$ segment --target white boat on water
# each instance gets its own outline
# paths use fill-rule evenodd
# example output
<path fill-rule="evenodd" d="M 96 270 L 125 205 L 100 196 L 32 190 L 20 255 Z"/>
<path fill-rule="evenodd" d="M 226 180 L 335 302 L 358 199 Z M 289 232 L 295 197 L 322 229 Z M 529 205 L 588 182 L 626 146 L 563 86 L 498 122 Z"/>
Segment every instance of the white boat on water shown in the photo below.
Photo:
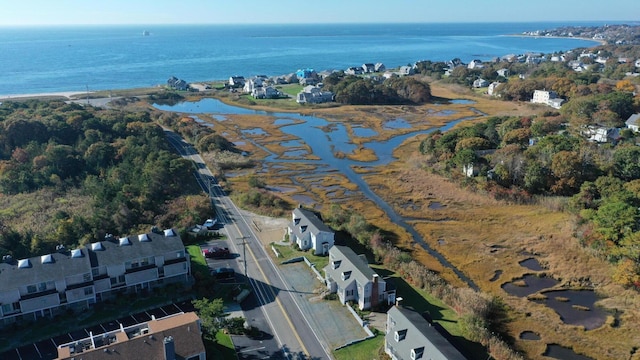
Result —
<path fill-rule="evenodd" d="M 146 30 L 145 29 L 142 33 L 143 36 L 150 36 L 150 32 Z"/>

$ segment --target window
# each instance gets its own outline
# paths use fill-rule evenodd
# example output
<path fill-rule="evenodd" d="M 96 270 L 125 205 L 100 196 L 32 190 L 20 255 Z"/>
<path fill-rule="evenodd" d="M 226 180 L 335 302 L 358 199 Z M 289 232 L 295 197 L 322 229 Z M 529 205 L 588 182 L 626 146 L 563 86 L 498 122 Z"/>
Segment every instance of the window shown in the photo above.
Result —
<path fill-rule="evenodd" d="M 27 288 L 27 292 L 28 294 L 32 294 L 37 292 L 37 288 L 36 285 L 28 285 Z"/>
<path fill-rule="evenodd" d="M 85 288 L 84 289 L 84 295 L 92 295 L 93 293 L 93 288 L 91 287 L 87 287 Z"/>
<path fill-rule="evenodd" d="M 184 251 L 179 251 L 178 253 L 177 251 L 177 255 L 176 253 L 177 258 L 182 258 L 186 255 L 184 255 Z"/>
<path fill-rule="evenodd" d="M 125 281 L 125 275 L 120 275 L 118 278 L 118 283 L 124 283 Z"/>
<path fill-rule="evenodd" d="M 83 278 L 84 282 L 88 282 L 91 281 L 91 273 L 85 273 L 84 275 L 83 273 Z"/>
<path fill-rule="evenodd" d="M 411 350 L 410 358 L 413 360 L 421 359 L 423 355 L 424 351 L 424 347 L 419 347 L 421 348 L 415 348 Z"/>
<path fill-rule="evenodd" d="M 95 277 L 99 276 L 99 270 L 98 268 L 94 268 L 93 270 L 92 268 L 92 276 Z"/>
<path fill-rule="evenodd" d="M 371 301 L 371 297 L 370 296 L 366 296 L 364 299 L 364 300 L 365 303 L 369 303 Z"/>
<path fill-rule="evenodd" d="M 407 333 L 407 329 L 403 329 L 405 330 L 400 330 L 395 332 L 394 337 L 395 341 L 397 342 L 401 341 L 405 339 Z"/>

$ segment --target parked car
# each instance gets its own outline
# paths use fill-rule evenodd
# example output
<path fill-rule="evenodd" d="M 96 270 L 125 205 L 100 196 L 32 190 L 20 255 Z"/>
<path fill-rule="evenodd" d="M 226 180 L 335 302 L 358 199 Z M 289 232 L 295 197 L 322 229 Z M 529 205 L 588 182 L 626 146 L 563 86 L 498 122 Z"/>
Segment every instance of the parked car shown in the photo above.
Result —
<path fill-rule="evenodd" d="M 221 280 L 226 280 L 235 279 L 235 273 L 234 269 L 225 267 L 221 267 L 216 269 L 212 271 L 212 274 L 216 279 Z"/>
<path fill-rule="evenodd" d="M 230 258 L 231 256 L 229 249 L 225 247 L 225 248 L 215 246 L 213 247 L 206 248 L 202 250 L 202 254 L 207 258 Z"/>
<path fill-rule="evenodd" d="M 203 227 L 208 228 L 206 229 L 211 230 L 215 229 L 215 227 L 217 223 L 217 219 L 213 218 L 215 219 L 207 219 L 203 225 Z"/>

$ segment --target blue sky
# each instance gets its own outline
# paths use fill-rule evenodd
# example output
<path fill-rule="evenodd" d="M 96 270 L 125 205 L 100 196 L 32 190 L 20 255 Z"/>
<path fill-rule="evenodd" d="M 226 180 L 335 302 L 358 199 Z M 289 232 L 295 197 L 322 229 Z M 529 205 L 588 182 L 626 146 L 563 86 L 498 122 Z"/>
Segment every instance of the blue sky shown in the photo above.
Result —
<path fill-rule="evenodd" d="M 526 0 L 522 1 L 488 0 L 329 0 L 308 1 L 276 0 L 118 0 L 1 0 L 0 25 L 105 24 L 168 24 L 289 23 L 426 22 L 516 22 L 541 21 L 639 21 L 640 0 Z"/>

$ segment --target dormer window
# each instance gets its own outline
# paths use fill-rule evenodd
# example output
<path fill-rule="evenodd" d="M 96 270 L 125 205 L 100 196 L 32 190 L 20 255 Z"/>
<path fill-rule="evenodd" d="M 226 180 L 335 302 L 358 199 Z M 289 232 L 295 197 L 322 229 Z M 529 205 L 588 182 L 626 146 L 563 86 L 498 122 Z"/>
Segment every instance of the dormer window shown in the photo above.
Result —
<path fill-rule="evenodd" d="M 41 263 L 44 264 L 50 264 L 54 263 L 54 260 L 51 254 L 49 254 L 41 256 Z"/>
<path fill-rule="evenodd" d="M 74 258 L 79 258 L 83 257 L 83 255 L 81 249 L 73 249 L 71 252 L 71 257 Z"/>
<path fill-rule="evenodd" d="M 343 272 L 341 277 L 343 281 L 344 281 L 350 278 L 350 276 L 352 272 L 350 271 L 345 271 L 347 272 Z"/>
<path fill-rule="evenodd" d="M 411 350 L 410 356 L 412 360 L 414 360 L 421 359 L 424 353 L 424 347 L 418 347 L 420 348 L 415 348 Z"/>
<path fill-rule="evenodd" d="M 30 268 L 31 266 L 29 259 L 22 259 L 18 261 L 18 268 Z"/>
<path fill-rule="evenodd" d="M 104 248 L 101 242 L 94 242 L 96 243 L 91 243 L 91 250 L 96 251 L 100 251 L 104 250 Z"/>
<path fill-rule="evenodd" d="M 394 337 L 395 341 L 398 342 L 403 340 L 406 338 L 407 330 L 408 329 L 404 329 L 395 332 Z"/>
<path fill-rule="evenodd" d="M 303 225 L 302 227 L 301 225 L 301 232 L 304 233 L 307 229 L 307 225 Z"/>
<path fill-rule="evenodd" d="M 300 222 L 300 218 L 294 218 L 294 225 L 298 225 Z"/>
<path fill-rule="evenodd" d="M 332 262 L 333 268 L 334 269 L 340 268 L 339 267 L 341 264 L 341 260 L 336 260 L 338 261 L 334 261 Z"/>
<path fill-rule="evenodd" d="M 176 234 L 173 229 L 165 229 L 164 232 L 164 236 L 167 237 L 171 237 L 176 236 Z"/>
<path fill-rule="evenodd" d="M 127 246 L 131 245 L 131 243 L 128 237 L 124 237 L 119 239 L 119 246 Z"/>
<path fill-rule="evenodd" d="M 150 241 L 148 235 L 148 234 L 144 233 L 146 234 L 139 234 L 138 237 L 139 242 L 146 242 Z"/>

